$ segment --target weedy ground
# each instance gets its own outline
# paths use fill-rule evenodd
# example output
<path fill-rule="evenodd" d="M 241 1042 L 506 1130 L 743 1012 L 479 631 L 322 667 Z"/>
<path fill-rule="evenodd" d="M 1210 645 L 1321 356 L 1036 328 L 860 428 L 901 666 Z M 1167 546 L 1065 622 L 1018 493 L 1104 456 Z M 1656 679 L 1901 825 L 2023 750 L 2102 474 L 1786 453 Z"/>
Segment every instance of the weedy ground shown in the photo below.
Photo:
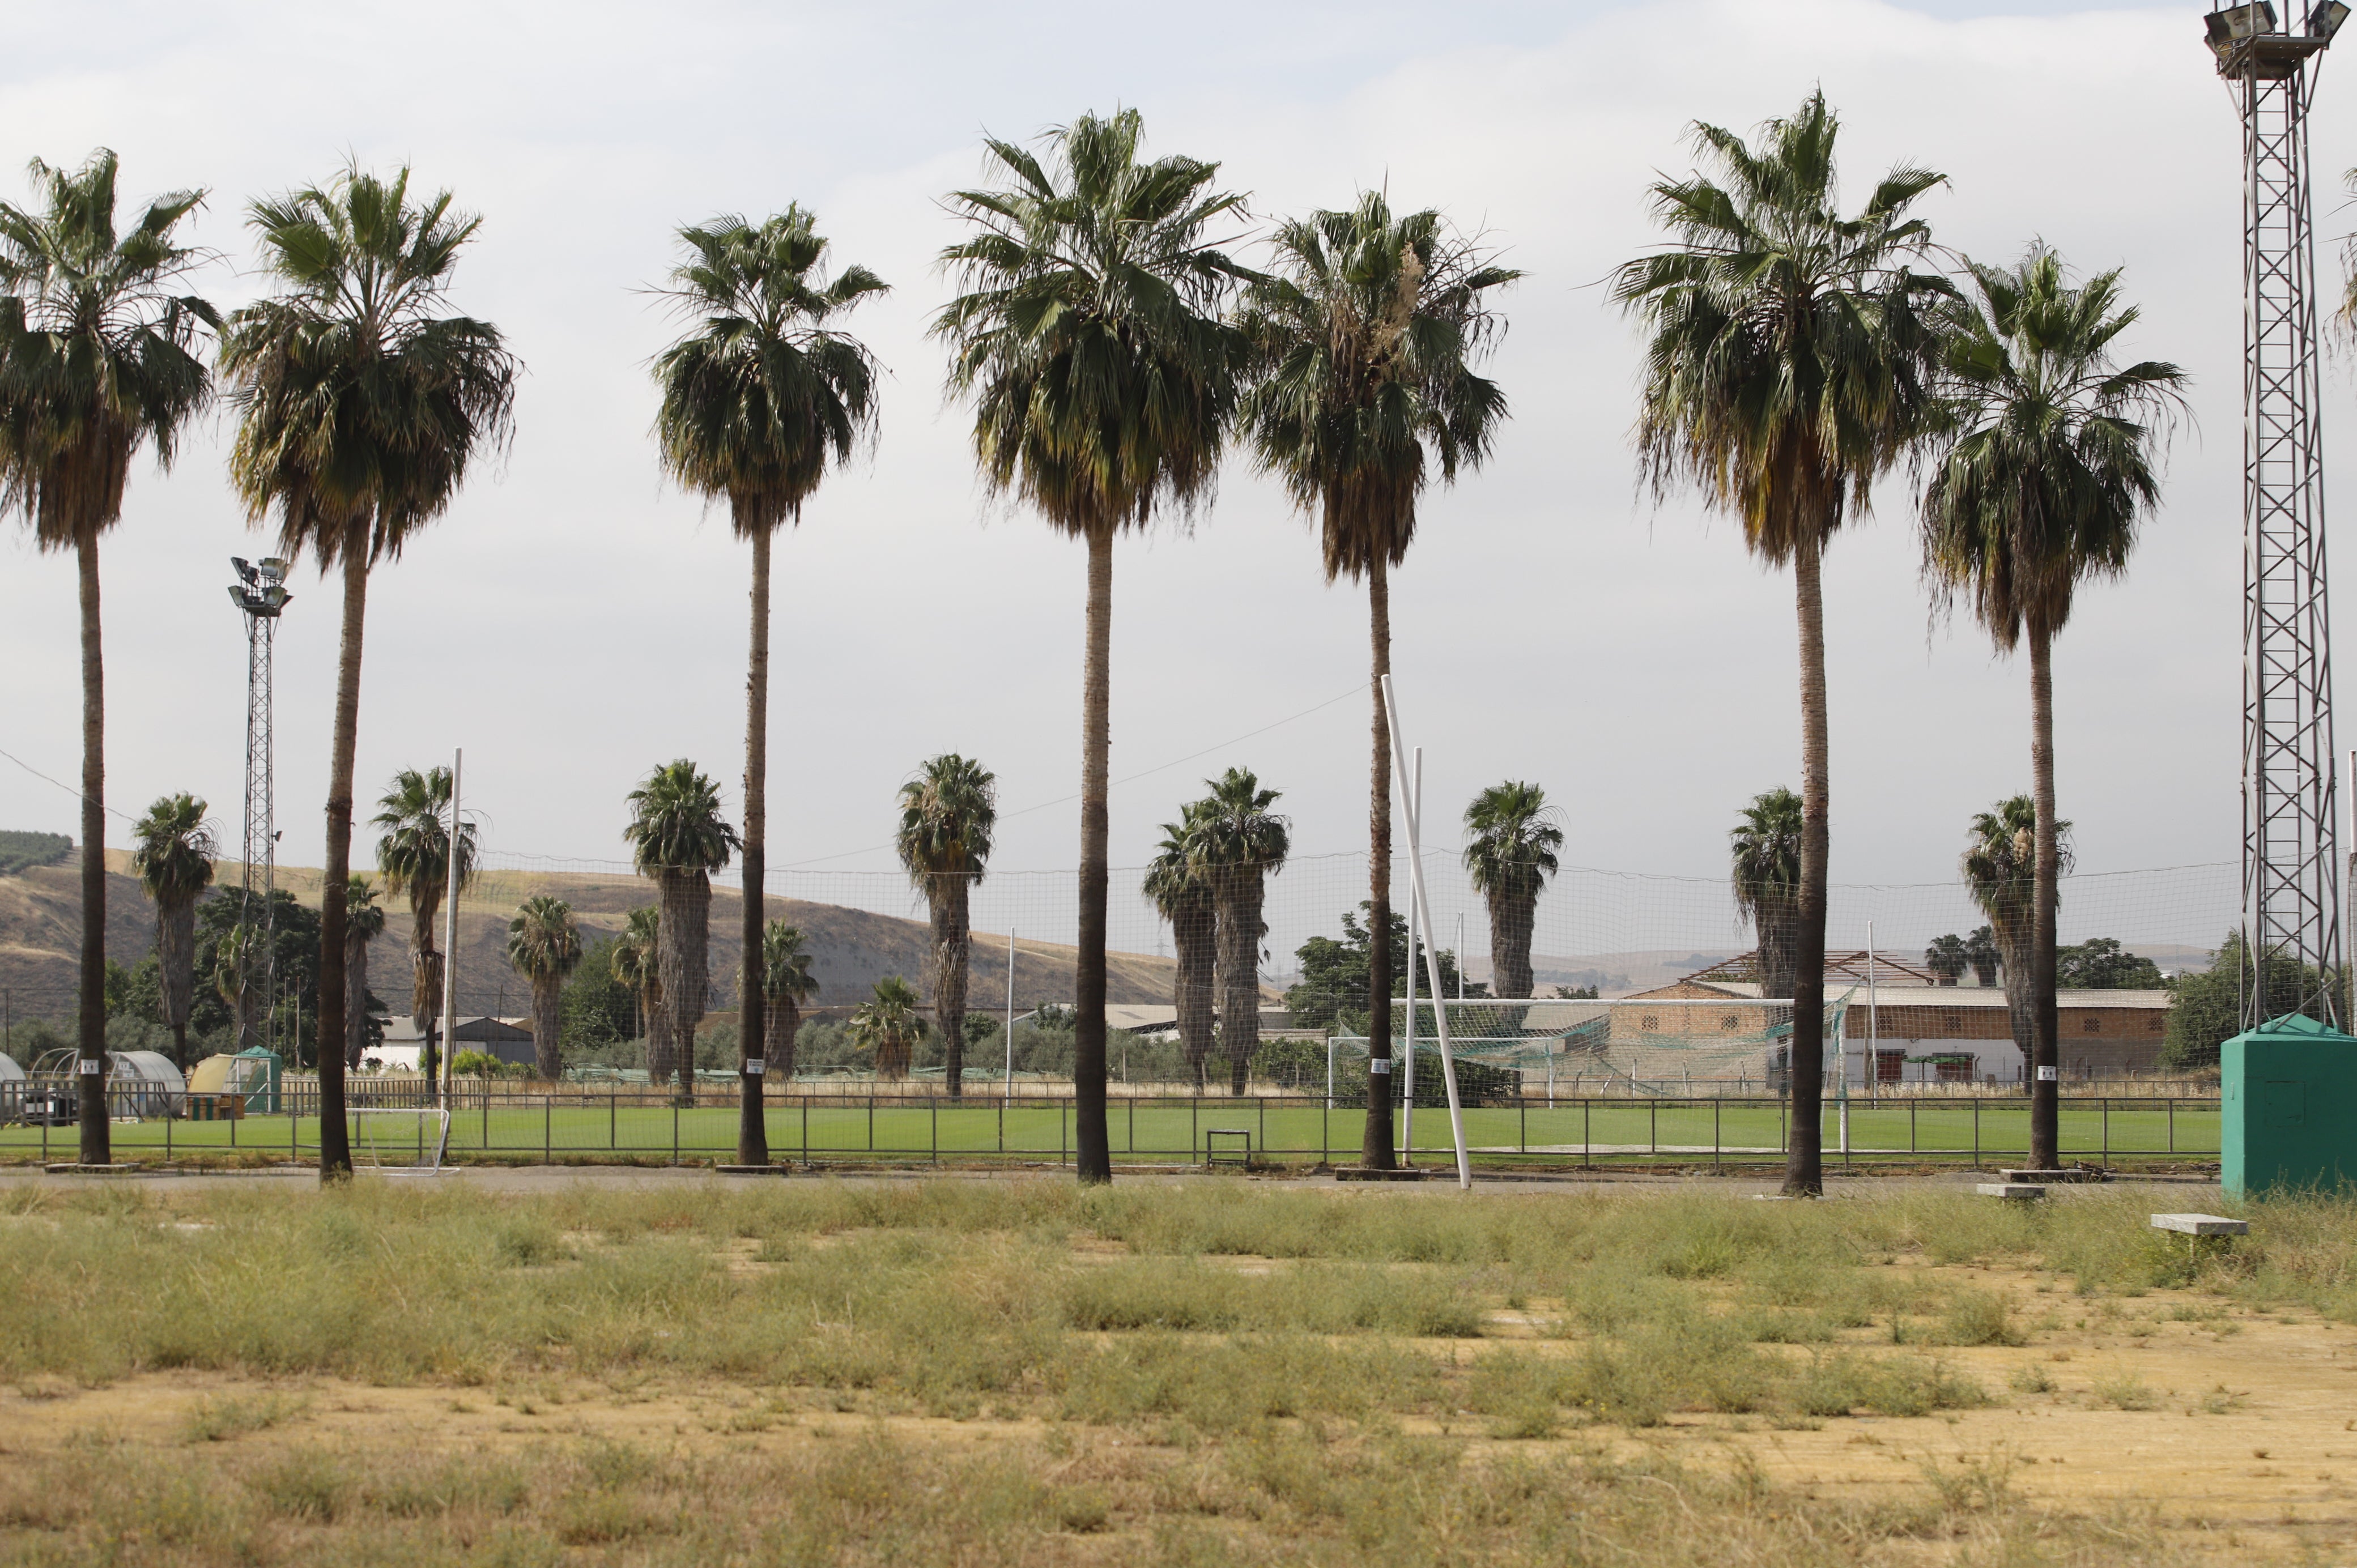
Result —
<path fill-rule="evenodd" d="M 1059 1179 L 703 1184 L 495 1195 L 457 1185 L 365 1180 L 348 1190 L 26 1185 L 0 1188 L 0 1563 L 1208 1563 L 2080 1564 L 2331 1561 L 2357 1520 L 2357 1202 L 2307 1197 L 2252 1205 L 2253 1237 L 2199 1248 L 2147 1228 L 2151 1193 L 2076 1190 L 2030 1208 L 1915 1186 L 1816 1204 L 1751 1204 L 1717 1192 L 1592 1188 L 1475 1196 L 1206 1180 L 1082 1191 Z"/>

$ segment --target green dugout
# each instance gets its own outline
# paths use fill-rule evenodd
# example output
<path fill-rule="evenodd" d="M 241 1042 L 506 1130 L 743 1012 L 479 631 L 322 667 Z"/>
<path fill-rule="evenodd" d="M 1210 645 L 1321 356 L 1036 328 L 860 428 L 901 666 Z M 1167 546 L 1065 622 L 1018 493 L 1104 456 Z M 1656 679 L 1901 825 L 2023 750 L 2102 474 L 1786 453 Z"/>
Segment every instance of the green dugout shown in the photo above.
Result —
<path fill-rule="evenodd" d="M 2357 1181 L 2357 1039 L 2305 1015 L 2282 1016 L 2222 1042 L 2222 1182 L 2227 1194 L 2239 1197 L 2277 1190 L 2334 1187 Z"/>

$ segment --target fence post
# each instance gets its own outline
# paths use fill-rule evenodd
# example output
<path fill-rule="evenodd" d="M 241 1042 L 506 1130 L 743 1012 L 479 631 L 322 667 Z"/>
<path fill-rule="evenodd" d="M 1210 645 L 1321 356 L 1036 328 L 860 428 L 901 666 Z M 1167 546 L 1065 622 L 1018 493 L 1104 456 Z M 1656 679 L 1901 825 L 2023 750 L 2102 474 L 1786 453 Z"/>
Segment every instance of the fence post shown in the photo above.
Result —
<path fill-rule="evenodd" d="M 1981 1114 L 1982 1098 L 1976 1093 L 1972 1097 L 1973 1115 L 1973 1148 L 1974 1168 L 1976 1173 L 1981 1167 Z"/>
<path fill-rule="evenodd" d="M 802 1163 L 807 1166 L 809 1163 L 809 1125 L 810 1105 L 809 1096 L 805 1094 L 802 1099 Z"/>
<path fill-rule="evenodd" d="M 544 1096 L 544 1164 L 553 1164 L 553 1096 Z"/>
<path fill-rule="evenodd" d="M 867 1148 L 872 1156 L 876 1149 L 875 1135 L 875 1122 L 876 1097 L 872 1087 L 867 1108 Z"/>
<path fill-rule="evenodd" d="M 2174 1150 L 2174 1142 L 2173 1130 L 2175 1101 L 2173 1097 L 2165 1101 L 2165 1106 L 2167 1120 L 2167 1151 L 2173 1155 Z"/>
<path fill-rule="evenodd" d="M 2101 1130 L 2102 1147 L 2101 1159 L 2104 1168 L 2108 1170 L 2108 1128 L 2109 1097 L 2105 1096 L 2101 1102 L 2101 1112 L 2102 1116 Z"/>
<path fill-rule="evenodd" d="M 673 1165 L 679 1164 L 680 1139 L 680 1108 L 675 1096 L 672 1107 L 673 1113 Z"/>
<path fill-rule="evenodd" d="M 1910 1117 L 1910 1155 L 1919 1153 L 1917 1122 L 1917 1100 L 1910 1099 L 1909 1102 Z"/>
<path fill-rule="evenodd" d="M 619 1152 L 618 1127 L 618 1093 L 609 1093 L 609 1152 Z"/>
<path fill-rule="evenodd" d="M 1518 1091 L 1518 1108 L 1520 1127 L 1519 1137 L 1520 1153 L 1526 1157 L 1528 1153 L 1527 1124 L 1527 1100 L 1521 1097 Z"/>
<path fill-rule="evenodd" d="M 1714 1167 L 1715 1173 L 1722 1168 L 1722 1149 L 1723 1142 L 1722 1121 L 1723 1100 L 1714 1097 Z"/>
<path fill-rule="evenodd" d="M 1330 1165 L 1330 1113 L 1332 1106 L 1331 1097 L 1321 1101 L 1321 1164 Z"/>
<path fill-rule="evenodd" d="M 1001 1095 L 996 1112 L 997 1136 L 997 1152 L 1003 1156 L 1006 1152 L 1006 1097 Z"/>
<path fill-rule="evenodd" d="M 1059 1098 L 1056 1101 L 1059 1119 L 1060 1139 L 1060 1165 L 1068 1162 L 1069 1147 L 1068 1124 L 1066 1117 L 1066 1101 Z"/>
<path fill-rule="evenodd" d="M 1659 1101 L 1657 1097 L 1649 1102 L 1649 1155 L 1658 1157 L 1658 1119 Z"/>
<path fill-rule="evenodd" d="M 1260 1097 L 1258 1116 L 1259 1127 L 1258 1143 L 1265 1155 L 1267 1149 L 1267 1142 L 1265 1127 L 1266 1096 Z M 1246 1165 L 1249 1165 L 1249 1156 Z"/>
<path fill-rule="evenodd" d="M 1137 1153 L 1135 1123 L 1136 1102 L 1136 1098 L 1133 1095 L 1127 1098 L 1127 1147 L 1125 1152 L 1135 1158 Z"/>
<path fill-rule="evenodd" d="M 1583 1121 L 1583 1167 L 1588 1166 L 1592 1163 L 1591 1120 L 1592 1101 L 1583 1099 L 1582 1102 Z"/>

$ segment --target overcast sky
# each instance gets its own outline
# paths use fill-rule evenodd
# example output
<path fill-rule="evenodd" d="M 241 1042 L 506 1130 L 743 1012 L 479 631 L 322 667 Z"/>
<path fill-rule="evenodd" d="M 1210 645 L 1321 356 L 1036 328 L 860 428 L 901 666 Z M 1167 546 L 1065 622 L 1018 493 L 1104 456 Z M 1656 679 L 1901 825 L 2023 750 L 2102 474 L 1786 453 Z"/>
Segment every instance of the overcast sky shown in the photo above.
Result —
<path fill-rule="evenodd" d="M 777 553 L 770 864 L 886 870 L 893 791 L 923 757 L 955 748 L 996 768 L 1009 813 L 1076 789 L 1084 553 L 1028 515 L 985 505 L 925 326 L 946 292 L 931 259 L 956 234 L 937 197 L 980 176 L 982 134 L 1025 137 L 1086 110 L 1142 109 L 1154 150 L 1206 156 L 1266 215 L 1345 204 L 1363 187 L 1447 209 L 1526 270 L 1494 368 L 1513 409 L 1489 467 L 1431 499 L 1393 601 L 1397 680 L 1444 844 L 1472 790 L 1505 777 L 1539 779 L 1566 809 L 1567 864 L 1717 877 L 1733 810 L 1760 789 L 1799 780 L 1791 581 L 1755 566 L 1728 522 L 1637 496 L 1630 448 L 1637 343 L 1598 282 L 1652 241 L 1643 193 L 1655 170 L 1684 171 L 1689 121 L 1749 128 L 1821 83 L 1839 111 L 1851 203 L 1892 160 L 1919 160 L 1953 177 L 1922 204 L 1942 242 L 2000 262 L 2040 236 L 2083 270 L 2122 265 L 2145 317 L 2124 348 L 2190 369 L 2199 422 L 2172 449 L 2167 498 L 2124 584 L 2086 592 L 2056 654 L 2060 788 L 2086 871 L 2230 860 L 2236 851 L 2239 648 L 2237 130 L 2191 6 L 2120 11 L 1808 0 L 1730 4 L 1197 5 L 133 5 L 16 7 L 0 73 L 0 189 L 21 200 L 20 163 L 118 149 L 128 197 L 193 184 L 213 191 L 192 235 L 224 256 L 200 285 L 226 304 L 252 294 L 243 203 L 358 161 L 449 188 L 488 220 L 457 276 L 457 306 L 500 323 L 526 363 L 513 451 L 372 584 L 358 768 L 362 789 L 466 747 L 468 794 L 501 853 L 619 859 L 623 793 L 654 763 L 686 755 L 740 792 L 746 547 L 656 472 L 648 365 L 673 325 L 650 298 L 682 222 L 805 203 L 837 249 L 895 285 L 856 321 L 890 373 L 874 459 L 831 480 Z M 1114 775 L 1147 773 L 1114 795 L 1114 863 L 1135 865 L 1198 779 L 1239 762 L 1283 790 L 1305 855 L 1364 845 L 1367 714 L 1364 593 L 1323 584 L 1314 536 L 1269 483 L 1232 464 L 1211 512 L 1116 550 Z M 1837 883 L 1947 880 L 1968 814 L 2029 784 L 2027 673 L 1973 627 L 1929 624 L 1908 493 L 1897 487 L 1832 549 L 1826 587 Z M 265 553 L 230 498 L 217 420 L 166 478 L 143 466 L 104 552 L 111 802 L 134 814 L 161 790 L 199 790 L 233 841 L 241 776 L 244 637 L 223 592 L 229 555 Z M 0 538 L 0 747 L 63 780 L 79 768 L 71 558 L 38 555 L 15 521 Z M 278 794 L 285 863 L 318 864 L 337 628 L 334 595 L 304 567 L 278 642 Z M 2357 86 L 2327 70 L 2314 123 L 2321 237 L 2338 249 Z M 1073 864 L 1077 810 L 1064 802 L 1008 818 L 997 864 L 1031 871 Z M 0 762 L 0 825 L 79 833 L 70 795 Z M 2328 449 L 2344 451 L 2357 423 L 2345 353 L 2327 377 Z"/>

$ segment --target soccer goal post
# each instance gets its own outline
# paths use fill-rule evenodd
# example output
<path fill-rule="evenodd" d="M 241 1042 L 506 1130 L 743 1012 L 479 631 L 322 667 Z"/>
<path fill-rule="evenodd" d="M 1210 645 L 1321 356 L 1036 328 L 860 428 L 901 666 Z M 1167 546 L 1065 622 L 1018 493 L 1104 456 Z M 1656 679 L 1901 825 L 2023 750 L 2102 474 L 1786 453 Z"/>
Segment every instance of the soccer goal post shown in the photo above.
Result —
<path fill-rule="evenodd" d="M 438 1172 L 447 1168 L 451 1114 L 443 1107 L 388 1107 L 368 1106 L 349 1109 L 355 1164 L 362 1168 Z"/>

